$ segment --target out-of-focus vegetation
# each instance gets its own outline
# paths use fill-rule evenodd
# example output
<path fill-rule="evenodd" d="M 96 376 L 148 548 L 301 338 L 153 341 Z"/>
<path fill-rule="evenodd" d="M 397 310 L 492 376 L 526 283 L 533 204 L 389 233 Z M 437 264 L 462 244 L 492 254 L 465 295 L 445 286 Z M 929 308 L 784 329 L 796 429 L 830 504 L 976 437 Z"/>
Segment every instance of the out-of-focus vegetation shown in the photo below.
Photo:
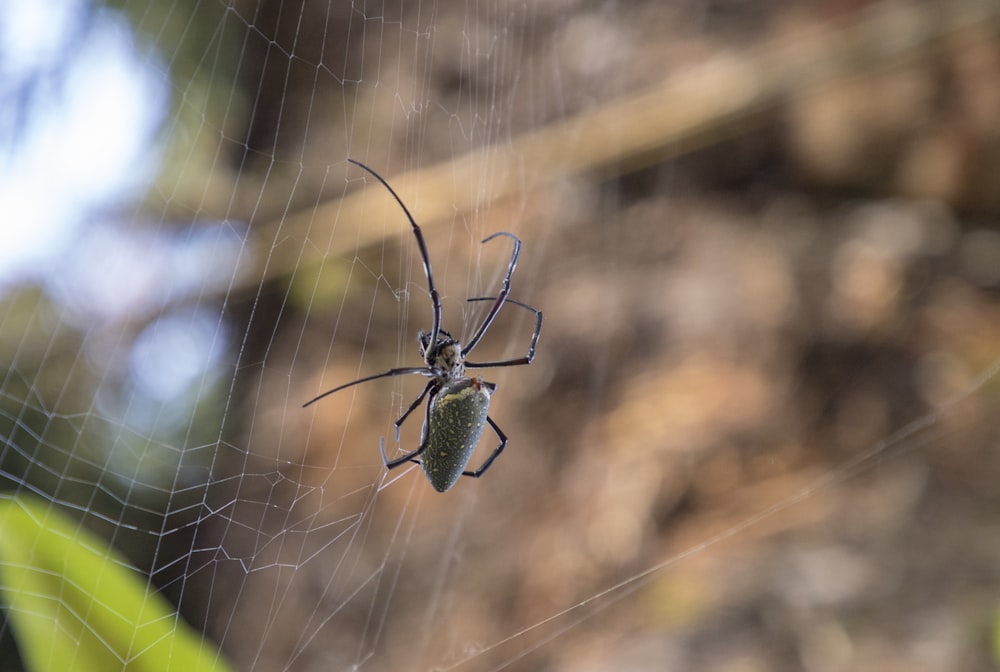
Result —
<path fill-rule="evenodd" d="M 996 494 L 1000 337 L 1000 191 L 1000 18 L 987 2 L 582 3 L 469 4 L 390 3 L 370 8 L 324 3 L 120 3 L 143 41 L 163 53 L 173 97 L 161 174 L 131 226 L 188 236 L 189 226 L 239 232 L 241 255 L 226 278 L 116 322 L 74 320 L 37 285 L 9 292 L 0 309 L 0 355 L 8 373 L 0 400 L 6 489 L 31 489 L 70 507 L 117 544 L 243 669 L 427 669 L 471 658 L 463 669 L 507 669 L 989 670 L 1000 584 Z M 493 230 L 513 230 L 525 244 L 511 295 L 546 311 L 536 364 L 487 373 L 500 386 L 492 412 L 512 441 L 489 474 L 438 497 L 417 473 L 394 472 L 383 490 L 377 440 L 419 390 L 420 380 L 366 385 L 302 412 L 300 404 L 326 387 L 394 366 L 417 365 L 415 334 L 429 318 L 422 275 L 402 213 L 342 161 L 350 154 L 387 176 L 426 230 L 451 329 L 461 328 L 466 291 L 487 292 L 501 255 L 478 245 Z M 136 431 L 125 363 L 132 342 L 178 306 L 207 311 L 226 326 L 218 371 Z M 520 355 L 532 325 L 524 315 L 504 315 L 484 342 L 482 354 Z M 548 620 L 630 577 L 627 587 Z"/>
<path fill-rule="evenodd" d="M 33 672 L 78 670 L 84 672 L 122 668 L 152 672 L 171 670 L 224 672 L 228 667 L 217 652 L 177 617 L 174 607 L 150 589 L 143 578 L 93 535 L 79 529 L 78 521 L 62 516 L 51 504 L 29 495 L 0 498 L 0 595 L 26 669 Z"/>

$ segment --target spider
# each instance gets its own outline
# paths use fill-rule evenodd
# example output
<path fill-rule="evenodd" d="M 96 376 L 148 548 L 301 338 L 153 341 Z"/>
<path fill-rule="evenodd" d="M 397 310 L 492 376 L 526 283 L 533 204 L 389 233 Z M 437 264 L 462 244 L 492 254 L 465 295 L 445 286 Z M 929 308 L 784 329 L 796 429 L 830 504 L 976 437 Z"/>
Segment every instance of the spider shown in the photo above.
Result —
<path fill-rule="evenodd" d="M 430 379 L 422 391 L 394 424 L 398 443 L 402 424 L 426 398 L 425 415 L 419 447 L 391 461 L 385 453 L 384 438 L 380 439 L 380 452 L 386 468 L 390 470 L 408 462 L 419 463 L 435 491 L 444 492 L 451 488 L 461 476 L 480 477 L 488 470 L 507 445 L 509 439 L 488 414 L 489 401 L 498 386 L 477 376 L 466 377 L 465 369 L 527 365 L 532 363 L 543 320 L 542 311 L 509 297 L 511 279 L 520 254 L 521 240 L 509 232 L 497 232 L 482 240 L 483 244 L 502 236 L 513 240 L 513 251 L 500 289 L 496 296 L 468 298 L 468 302 L 493 301 L 492 307 L 469 341 L 464 346 L 442 327 L 442 302 L 435 285 L 427 246 L 422 231 L 401 199 L 383 177 L 361 162 L 348 158 L 348 161 L 368 172 L 386 188 L 402 209 L 410 224 L 420 252 L 432 304 L 432 325 L 429 332 L 421 330 L 418 335 L 419 350 L 424 366 L 396 368 L 361 378 L 326 391 L 305 403 L 306 407 L 340 390 L 376 379 L 414 374 L 422 375 Z M 503 307 L 507 302 L 533 313 L 536 320 L 526 355 L 515 359 L 486 362 L 471 362 L 466 359 L 480 342 Z M 476 470 L 465 470 L 487 423 L 500 441 L 495 449 Z"/>

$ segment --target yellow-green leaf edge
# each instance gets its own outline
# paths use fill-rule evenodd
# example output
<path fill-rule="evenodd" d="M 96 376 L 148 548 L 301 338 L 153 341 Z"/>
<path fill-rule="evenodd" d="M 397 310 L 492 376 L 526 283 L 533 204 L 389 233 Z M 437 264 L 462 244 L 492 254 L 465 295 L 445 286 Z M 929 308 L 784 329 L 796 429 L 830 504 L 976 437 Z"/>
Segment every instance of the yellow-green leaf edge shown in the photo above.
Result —
<path fill-rule="evenodd" d="M 0 495 L 0 596 L 23 661 L 28 672 L 105 672 L 113 669 L 134 672 L 174 671 L 187 672 L 227 672 L 230 668 L 217 649 L 199 633 L 192 629 L 168 602 L 150 588 L 146 580 L 104 542 L 59 511 L 51 503 L 30 495 Z"/>

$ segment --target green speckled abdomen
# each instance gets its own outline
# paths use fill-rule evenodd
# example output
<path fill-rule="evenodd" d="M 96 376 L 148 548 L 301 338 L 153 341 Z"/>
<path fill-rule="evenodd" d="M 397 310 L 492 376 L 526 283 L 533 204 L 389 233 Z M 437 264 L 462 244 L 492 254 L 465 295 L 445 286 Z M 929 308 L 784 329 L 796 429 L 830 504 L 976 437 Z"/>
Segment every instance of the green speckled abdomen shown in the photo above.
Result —
<path fill-rule="evenodd" d="M 444 492 L 451 488 L 464 472 L 478 443 L 487 420 L 490 397 L 495 386 L 478 378 L 461 378 L 444 385 L 431 403 L 429 411 L 430 437 L 427 436 L 428 423 L 424 424 L 421 437 L 427 441 L 427 446 L 420 456 L 422 467 L 432 486 L 439 492 Z"/>

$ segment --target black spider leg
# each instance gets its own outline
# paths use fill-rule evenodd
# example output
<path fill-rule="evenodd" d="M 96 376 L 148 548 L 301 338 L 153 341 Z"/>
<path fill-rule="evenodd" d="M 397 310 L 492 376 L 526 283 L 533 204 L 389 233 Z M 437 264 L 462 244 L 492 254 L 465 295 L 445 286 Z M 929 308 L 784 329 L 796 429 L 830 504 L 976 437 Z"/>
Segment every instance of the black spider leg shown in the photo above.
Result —
<path fill-rule="evenodd" d="M 410 414 L 419 406 L 427 394 L 434 388 L 438 380 L 432 379 L 427 384 L 423 390 L 407 409 L 394 423 L 397 443 L 400 439 L 400 430 L 402 425 Z"/>
<path fill-rule="evenodd" d="M 378 180 L 394 198 L 403 211 L 410 223 L 419 248 L 428 284 L 429 292 L 432 303 L 432 327 L 429 340 L 428 356 L 425 361 L 432 362 L 434 353 L 430 352 L 437 342 L 442 320 L 442 302 L 434 283 L 428 249 L 421 229 L 415 221 L 409 210 L 398 195 L 385 179 L 371 168 L 361 162 L 348 158 L 347 161 L 365 170 Z"/>
<path fill-rule="evenodd" d="M 463 358 L 473 350 L 491 325 L 505 302 L 510 291 L 510 280 L 516 266 L 521 246 L 521 240 L 509 232 L 497 232 L 484 239 L 482 245 L 499 236 L 505 236 L 511 238 L 514 242 L 514 247 L 507 271 L 498 294 L 495 298 L 495 302 L 481 325 L 474 335 L 463 348 L 461 353 Z"/>
<path fill-rule="evenodd" d="M 425 451 L 429 444 L 429 433 L 428 429 L 430 425 L 431 406 L 437 392 L 432 392 L 426 406 L 424 424 L 421 436 L 421 442 L 417 449 L 398 458 L 390 460 L 386 454 L 384 448 L 384 437 L 380 437 L 380 451 L 386 468 L 390 470 L 406 462 L 410 461 L 419 462 L 416 458 Z"/>
<path fill-rule="evenodd" d="M 497 436 L 500 440 L 500 444 L 496 447 L 492 453 L 479 468 L 473 471 L 464 471 L 462 475 L 478 478 L 484 474 L 492 465 L 495 460 L 503 451 L 507 445 L 508 439 L 505 434 L 491 418 L 487 415 L 487 421 Z"/>
<path fill-rule="evenodd" d="M 436 375 L 434 371 L 426 367 L 405 367 L 401 368 L 391 369 L 385 372 L 368 376 L 339 386 L 329 390 L 317 396 L 303 404 L 303 408 L 307 407 L 316 402 L 336 392 L 355 385 L 381 378 L 412 374 L 421 374 L 427 376 L 432 376 Z"/>
<path fill-rule="evenodd" d="M 527 354 L 523 357 L 509 360 L 479 363 L 466 361 L 464 363 L 465 367 L 470 368 L 481 368 L 511 366 L 526 365 L 531 363 L 535 356 L 536 345 L 540 335 L 543 321 L 543 317 L 542 312 L 533 307 L 513 299 L 507 299 L 504 303 L 509 303 L 521 307 L 534 313 L 536 317 L 536 324 L 529 345 Z M 467 299 L 468 302 L 477 301 L 488 301 L 493 300 L 493 297 L 479 297 Z"/>

